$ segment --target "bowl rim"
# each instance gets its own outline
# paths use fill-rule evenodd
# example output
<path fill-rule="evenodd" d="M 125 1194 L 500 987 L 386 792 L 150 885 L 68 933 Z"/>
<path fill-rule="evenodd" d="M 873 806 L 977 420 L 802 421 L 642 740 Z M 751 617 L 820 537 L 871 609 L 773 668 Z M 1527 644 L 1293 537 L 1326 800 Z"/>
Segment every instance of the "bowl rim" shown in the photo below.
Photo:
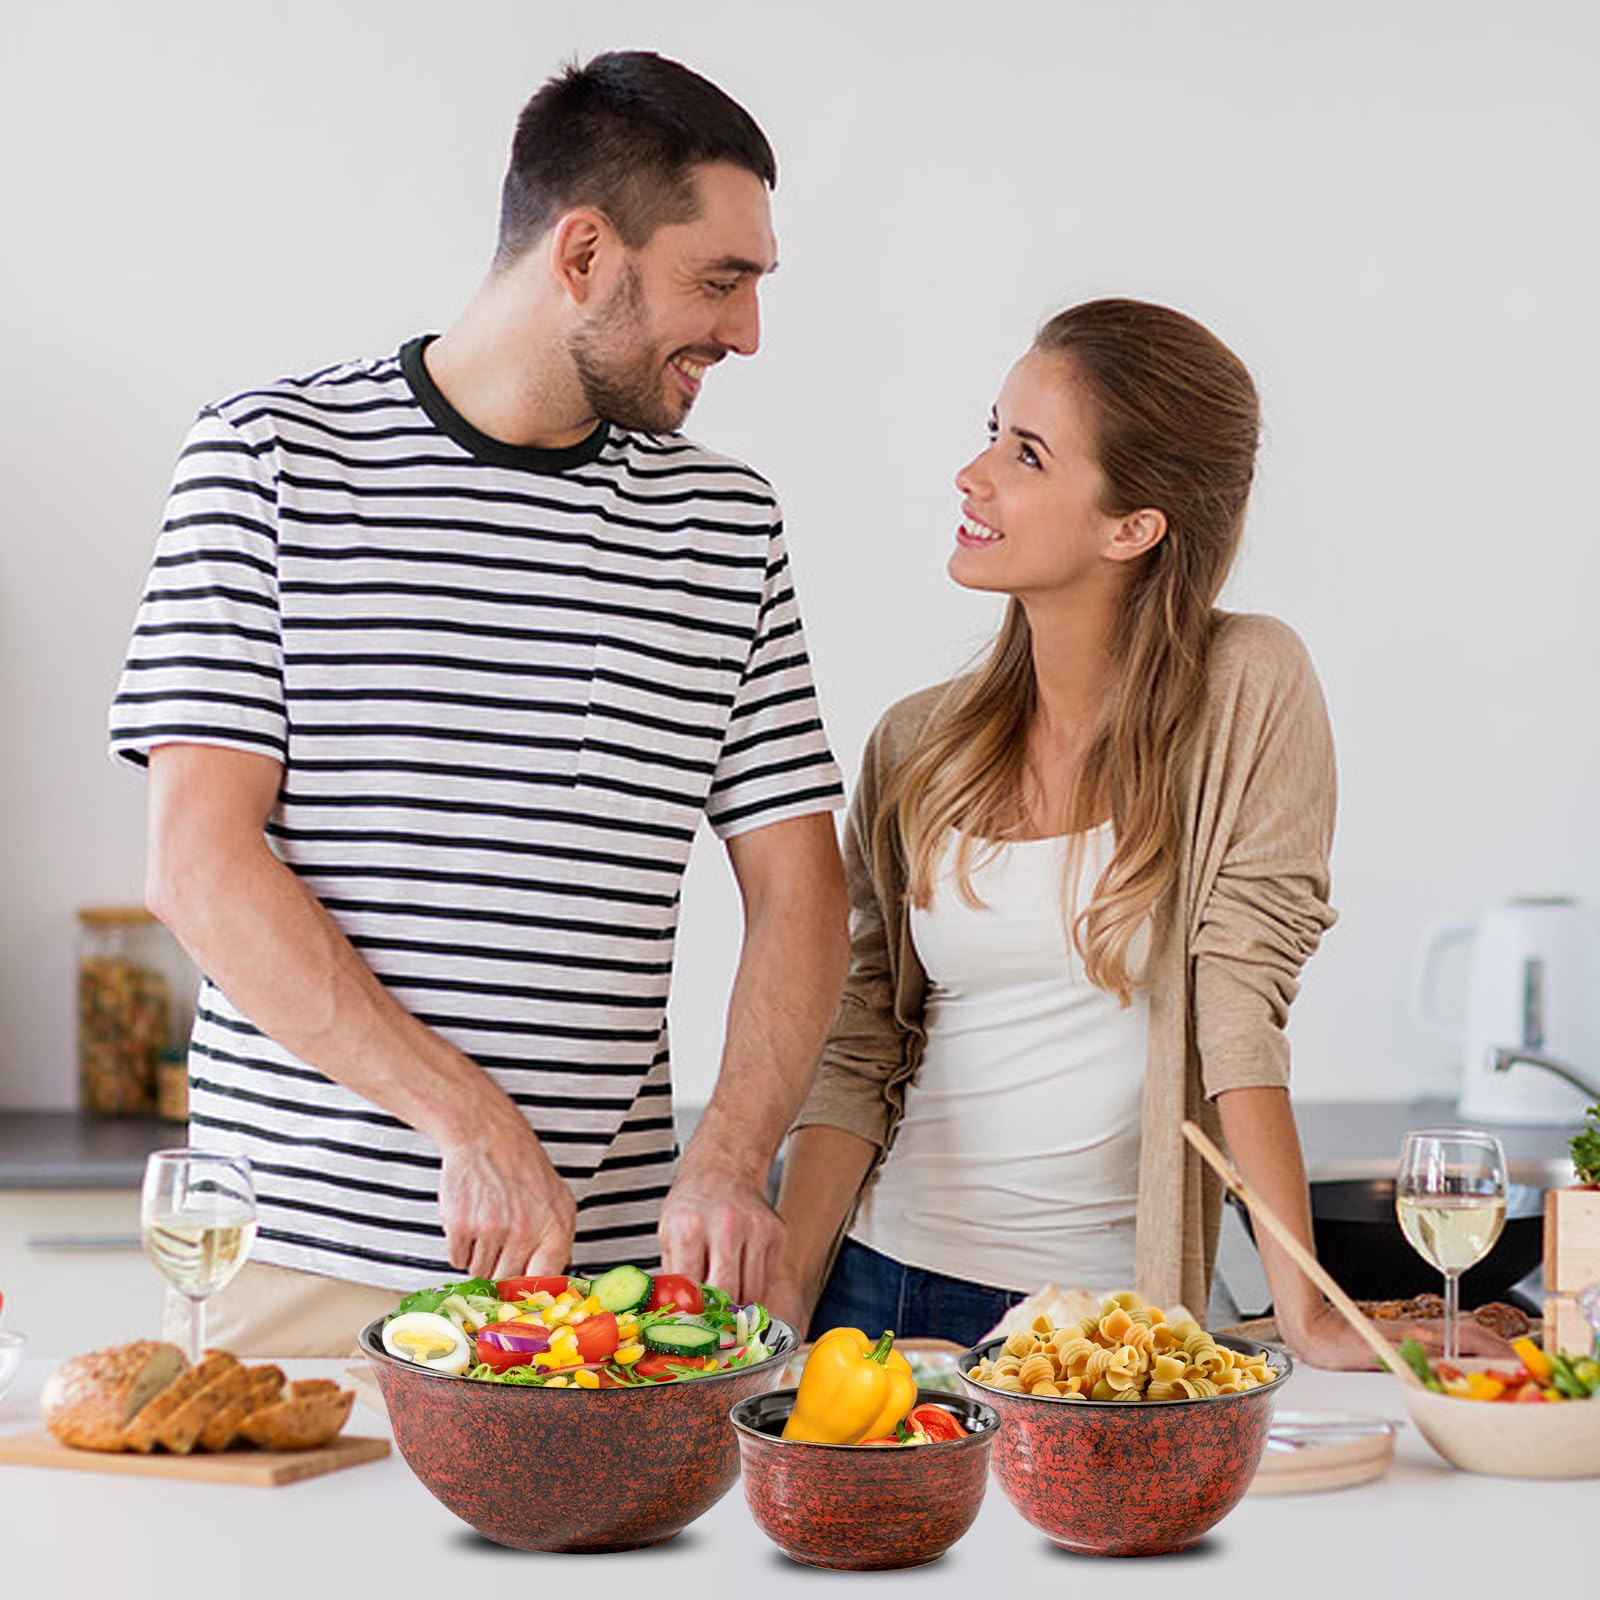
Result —
<path fill-rule="evenodd" d="M 1214 1406 L 1223 1402 L 1248 1402 L 1251 1398 L 1275 1392 L 1292 1373 L 1295 1363 L 1288 1351 L 1231 1335 L 1212 1335 L 1214 1342 L 1242 1353 L 1264 1353 L 1272 1365 L 1275 1375 L 1270 1382 L 1234 1393 L 1166 1400 L 1140 1399 L 1136 1404 L 1079 1397 L 1039 1395 L 1002 1389 L 967 1376 L 967 1368 L 986 1352 L 1003 1344 L 1010 1334 L 998 1334 L 981 1341 L 964 1352 L 958 1364 L 957 1371 L 963 1384 L 987 1394 L 1004 1395 L 1007 1401 L 1024 1401 L 1068 1406 L 1076 1411 L 1088 1409 L 1124 1413 L 1155 1407 L 1199 1405 Z"/>
<path fill-rule="evenodd" d="M 370 1361 L 379 1360 L 409 1374 L 435 1381 L 457 1383 L 467 1378 L 467 1374 L 444 1373 L 394 1356 L 383 1348 L 379 1331 L 394 1313 L 385 1313 L 364 1324 L 358 1336 L 358 1350 Z M 788 1362 L 799 1343 L 795 1328 L 773 1317 L 769 1328 L 780 1330 L 787 1340 L 782 1348 L 774 1349 L 761 1361 L 689 1380 L 689 1386 L 694 1387 L 742 1377 L 765 1370 L 777 1362 Z M 662 1388 L 679 1388 L 679 1384 L 638 1385 L 591 1389 L 573 1386 L 550 1390 L 546 1385 L 493 1383 L 485 1380 L 472 1385 L 477 1388 L 505 1393 L 576 1394 L 592 1397 L 601 1394 L 636 1394 Z"/>
<path fill-rule="evenodd" d="M 851 1444 L 803 1440 L 787 1440 L 751 1426 L 737 1415 L 743 1409 L 784 1397 L 795 1397 L 798 1392 L 798 1385 L 766 1391 L 737 1401 L 729 1410 L 728 1420 L 738 1433 L 767 1443 L 789 1448 L 829 1451 L 877 1451 L 880 1447 L 861 1443 Z M 1004 1425 L 998 1410 L 986 1402 L 972 1396 L 918 1388 L 916 1404 L 942 1404 L 952 1399 L 959 1400 L 974 1408 L 982 1425 L 976 1433 L 964 1430 L 962 1439 L 940 1443 L 955 1447 L 982 1446 L 996 1437 Z"/>
<path fill-rule="evenodd" d="M 29 1341 L 27 1333 L 14 1329 L 0 1329 L 0 1348 L 17 1349 L 25 1348 Z"/>

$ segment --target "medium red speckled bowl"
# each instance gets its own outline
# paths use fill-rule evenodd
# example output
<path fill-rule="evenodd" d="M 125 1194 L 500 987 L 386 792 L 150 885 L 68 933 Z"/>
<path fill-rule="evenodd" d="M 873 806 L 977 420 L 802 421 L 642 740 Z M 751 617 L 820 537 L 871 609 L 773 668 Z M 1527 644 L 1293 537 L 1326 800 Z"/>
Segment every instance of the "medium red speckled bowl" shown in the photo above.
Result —
<path fill-rule="evenodd" d="M 640 1388 L 552 1389 L 478 1381 L 437 1373 L 389 1355 L 381 1346 L 382 1317 L 363 1328 L 359 1343 L 380 1384 L 399 1451 L 419 1480 L 441 1503 L 491 1541 L 522 1550 L 593 1552 L 633 1549 L 666 1541 L 713 1507 L 739 1474 L 739 1450 L 727 1417 L 730 1405 L 774 1387 L 797 1343 L 793 1328 L 775 1321 L 766 1337 L 775 1352 L 764 1362 L 703 1378 Z"/>
<path fill-rule="evenodd" d="M 937 1559 L 968 1530 L 978 1513 L 985 1490 L 987 1461 L 1000 1423 L 996 1411 L 987 1404 L 940 1392 L 919 1389 L 917 1401 L 945 1406 L 959 1417 L 967 1437 L 945 1443 L 896 1448 L 841 1445 L 782 1440 L 780 1433 L 794 1406 L 795 1388 L 759 1395 L 735 1405 L 729 1415 L 738 1436 L 746 1498 L 757 1524 L 792 1559 L 813 1566 L 846 1570 L 872 1570 L 918 1566 Z"/>
<path fill-rule="evenodd" d="M 1098 1555 L 1155 1555 L 1191 1546 L 1234 1507 L 1249 1488 L 1264 1451 L 1276 1398 L 1293 1364 L 1285 1353 L 1266 1351 L 1277 1379 L 1241 1393 L 1196 1400 L 1127 1403 L 1075 1400 L 1003 1391 L 964 1376 L 979 1358 L 994 1356 L 1003 1340 L 995 1337 L 967 1352 L 958 1364 L 966 1390 L 996 1409 L 1004 1424 L 992 1456 L 993 1472 L 1005 1495 L 1024 1517 L 1065 1550 Z M 1220 1335 L 1215 1342 L 1253 1356 L 1263 1347 Z"/>

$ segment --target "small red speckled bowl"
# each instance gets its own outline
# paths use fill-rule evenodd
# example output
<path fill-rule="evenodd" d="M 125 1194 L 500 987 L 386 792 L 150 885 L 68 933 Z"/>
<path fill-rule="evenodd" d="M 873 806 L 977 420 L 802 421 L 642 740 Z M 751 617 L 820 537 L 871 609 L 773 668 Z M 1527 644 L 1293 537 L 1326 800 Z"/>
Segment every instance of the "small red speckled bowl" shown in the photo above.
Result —
<path fill-rule="evenodd" d="M 1001 1423 L 995 1410 L 987 1404 L 942 1392 L 918 1390 L 917 1402 L 938 1404 L 957 1414 L 966 1437 L 944 1443 L 895 1448 L 826 1444 L 781 1439 L 781 1432 L 794 1406 L 795 1388 L 759 1395 L 735 1405 L 729 1415 L 738 1436 L 746 1498 L 758 1526 L 793 1560 L 813 1566 L 843 1570 L 874 1570 L 919 1566 L 937 1559 L 969 1529 L 985 1495 L 988 1456 Z"/>
<path fill-rule="evenodd" d="M 797 1342 L 793 1329 L 777 1321 L 765 1336 L 774 1351 L 768 1360 L 728 1372 L 657 1386 L 592 1390 L 511 1385 L 440 1374 L 387 1354 L 380 1343 L 384 1317 L 363 1327 L 359 1344 L 380 1385 L 400 1454 L 420 1481 L 448 1509 L 495 1543 L 523 1550 L 578 1552 L 620 1551 L 665 1542 L 712 1507 L 731 1487 L 739 1473 L 739 1448 L 727 1418 L 730 1405 L 775 1387 Z"/>
<path fill-rule="evenodd" d="M 1252 1482 L 1266 1444 L 1276 1398 L 1293 1364 L 1286 1354 L 1221 1335 L 1215 1341 L 1245 1355 L 1265 1354 L 1277 1376 L 1272 1382 L 1235 1394 L 1195 1400 L 1125 1403 L 1033 1396 L 974 1382 L 965 1376 L 978 1359 L 994 1356 L 1004 1340 L 995 1337 L 967 1352 L 958 1364 L 965 1388 L 998 1411 L 1004 1425 L 991 1458 L 996 1481 L 1017 1510 L 1059 1547 L 1086 1555 L 1159 1555 L 1191 1546 L 1237 1504 Z"/>

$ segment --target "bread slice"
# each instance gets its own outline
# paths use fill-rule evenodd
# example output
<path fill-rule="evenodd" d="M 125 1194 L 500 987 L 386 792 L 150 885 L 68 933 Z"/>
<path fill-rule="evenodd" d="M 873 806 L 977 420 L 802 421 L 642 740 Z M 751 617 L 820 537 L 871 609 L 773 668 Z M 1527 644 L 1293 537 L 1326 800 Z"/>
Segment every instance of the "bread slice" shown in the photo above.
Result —
<path fill-rule="evenodd" d="M 156 1432 L 156 1442 L 171 1453 L 186 1454 L 193 1450 L 204 1428 L 219 1413 L 248 1392 L 247 1368 L 237 1364 L 222 1370 L 208 1383 L 168 1415 Z"/>
<path fill-rule="evenodd" d="M 324 1378 L 293 1380 L 288 1387 L 287 1399 L 307 1399 L 320 1396 L 329 1396 L 339 1394 L 340 1390 L 336 1381 Z"/>
<path fill-rule="evenodd" d="M 201 1450 L 215 1452 L 227 1449 L 236 1439 L 239 1427 L 245 1417 L 278 1401 L 282 1396 L 284 1376 L 280 1368 L 269 1364 L 244 1369 L 244 1389 L 239 1396 L 215 1414 L 202 1430 L 197 1442 Z"/>
<path fill-rule="evenodd" d="M 177 1345 L 153 1340 L 141 1340 L 76 1357 L 60 1365 L 46 1380 L 41 1397 L 42 1416 L 51 1432 L 69 1446 L 112 1452 L 124 1448 L 124 1428 L 152 1401 L 180 1379 L 188 1364 Z"/>
<path fill-rule="evenodd" d="M 240 1435 L 267 1450 L 296 1450 L 312 1448 L 327 1444 L 342 1428 L 352 1409 L 355 1397 L 354 1390 L 339 1391 L 334 1385 L 331 1394 L 320 1387 L 326 1380 L 306 1380 L 317 1387 L 313 1392 L 287 1398 L 253 1413 L 240 1426 Z"/>
<path fill-rule="evenodd" d="M 123 1447 L 144 1453 L 153 1449 L 160 1431 L 177 1410 L 223 1373 L 239 1366 L 238 1359 L 225 1351 L 207 1351 L 202 1360 L 183 1374 L 136 1414 L 123 1432 Z"/>

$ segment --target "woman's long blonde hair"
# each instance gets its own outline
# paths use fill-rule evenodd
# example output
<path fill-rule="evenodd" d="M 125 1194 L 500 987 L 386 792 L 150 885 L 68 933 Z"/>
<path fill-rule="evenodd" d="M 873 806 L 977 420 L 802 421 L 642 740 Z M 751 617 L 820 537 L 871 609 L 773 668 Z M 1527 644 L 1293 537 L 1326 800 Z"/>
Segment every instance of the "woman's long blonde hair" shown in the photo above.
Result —
<path fill-rule="evenodd" d="M 1259 408 L 1254 383 L 1236 355 L 1190 317 L 1157 305 L 1109 298 L 1062 311 L 1043 326 L 1032 349 L 1060 357 L 1086 406 L 1091 440 L 1106 486 L 1102 511 L 1117 518 L 1151 507 L 1166 514 L 1167 534 L 1129 571 L 1112 635 L 1112 684 L 1074 783 L 1063 827 L 1110 813 L 1116 846 L 1086 908 L 1069 912 L 1072 935 L 1090 981 L 1129 1003 L 1134 985 L 1129 950 L 1143 923 L 1177 879 L 1181 823 L 1180 776 L 1189 757 L 1202 711 L 1216 600 L 1239 545 L 1259 437 Z M 929 905 L 947 836 L 958 829 L 957 882 L 963 898 L 975 903 L 970 876 L 975 841 L 1017 838 L 1022 827 L 1027 735 L 1038 704 L 1029 624 L 1021 604 L 1013 598 L 995 643 L 978 669 L 957 682 L 887 786 L 874 826 L 875 849 L 902 850 L 913 904 Z"/>

